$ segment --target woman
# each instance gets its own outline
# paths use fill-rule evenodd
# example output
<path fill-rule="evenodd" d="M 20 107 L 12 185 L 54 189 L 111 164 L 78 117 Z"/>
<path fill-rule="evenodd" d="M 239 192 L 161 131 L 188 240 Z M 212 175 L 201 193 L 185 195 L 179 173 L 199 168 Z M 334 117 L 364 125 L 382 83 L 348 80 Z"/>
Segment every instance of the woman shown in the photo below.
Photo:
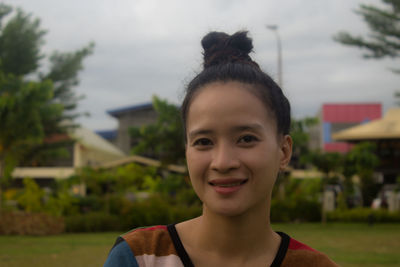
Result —
<path fill-rule="evenodd" d="M 290 160 L 292 149 L 292 140 L 289 135 L 290 121 L 290 105 L 279 86 L 248 56 L 253 47 L 252 41 L 245 32 L 237 32 L 231 36 L 218 32 L 212 32 L 203 37 L 202 44 L 204 51 L 204 69 L 189 83 L 181 109 L 185 135 L 187 164 L 193 188 L 203 203 L 203 212 L 200 217 L 173 225 L 136 229 L 119 238 L 110 253 L 105 266 L 277 266 L 338 266 L 327 257 L 283 233 L 272 231 L 269 216 L 272 189 L 279 172 L 285 168 Z"/>

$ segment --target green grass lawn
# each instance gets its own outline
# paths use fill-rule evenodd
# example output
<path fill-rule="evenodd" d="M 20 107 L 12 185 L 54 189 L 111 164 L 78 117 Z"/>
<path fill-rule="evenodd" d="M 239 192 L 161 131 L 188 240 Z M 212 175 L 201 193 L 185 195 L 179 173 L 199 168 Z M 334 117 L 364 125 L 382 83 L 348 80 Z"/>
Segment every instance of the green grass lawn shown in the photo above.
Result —
<path fill-rule="evenodd" d="M 341 266 L 400 266 L 400 224 L 382 224 L 371 227 L 359 224 L 275 224 L 274 229 L 278 231 L 283 231 L 300 241 L 309 245 L 314 248 L 327 254 Z M 67 266 L 79 267 L 102 266 L 113 243 L 118 233 L 98 233 L 94 234 L 67 234 L 55 236 L 42 237 L 0 236 L 0 267 L 28 266 L 30 267 Z"/>
<path fill-rule="evenodd" d="M 21 267 L 25 266 L 34 267 L 46 267 L 55 266 L 60 267 L 71 266 L 75 267 L 86 266 L 102 266 L 113 243 L 118 235 L 118 233 L 93 233 L 89 234 L 66 234 L 62 235 L 41 237 L 25 236 L 0 236 L 0 267 Z"/>
<path fill-rule="evenodd" d="M 280 225 L 275 225 L 273 229 L 284 231 L 296 239 L 311 246 L 317 250 L 325 253 L 337 263 L 341 266 L 400 266 L 400 224 L 383 224 L 375 225 L 371 227 L 365 224 L 328 224 L 324 225 L 318 224 L 282 224 Z"/>

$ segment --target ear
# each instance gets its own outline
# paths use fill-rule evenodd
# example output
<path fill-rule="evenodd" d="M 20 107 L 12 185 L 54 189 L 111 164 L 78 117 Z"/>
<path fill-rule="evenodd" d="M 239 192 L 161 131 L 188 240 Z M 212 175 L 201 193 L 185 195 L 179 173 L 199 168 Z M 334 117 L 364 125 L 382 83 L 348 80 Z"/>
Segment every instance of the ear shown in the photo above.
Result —
<path fill-rule="evenodd" d="M 293 143 L 292 139 L 290 135 L 285 135 L 282 139 L 280 144 L 281 156 L 279 164 L 279 168 L 280 170 L 284 170 L 286 168 L 290 161 L 292 153 L 292 147 Z"/>

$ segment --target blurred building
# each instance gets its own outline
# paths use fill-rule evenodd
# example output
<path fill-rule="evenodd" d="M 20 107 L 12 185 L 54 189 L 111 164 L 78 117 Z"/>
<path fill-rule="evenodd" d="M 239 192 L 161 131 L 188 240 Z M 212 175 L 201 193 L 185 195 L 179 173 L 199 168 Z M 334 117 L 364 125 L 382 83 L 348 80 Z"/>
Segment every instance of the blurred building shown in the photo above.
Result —
<path fill-rule="evenodd" d="M 130 127 L 138 127 L 156 122 L 158 117 L 157 112 L 155 111 L 151 102 L 135 105 L 134 105 L 108 110 L 107 113 L 112 116 L 118 120 L 118 128 L 114 130 L 109 130 L 97 131 L 95 132 L 105 139 L 114 144 L 125 153 L 128 154 L 130 153 L 130 148 L 135 145 L 136 141 L 131 138 L 129 131 Z"/>
<path fill-rule="evenodd" d="M 313 149 L 319 149 L 326 152 L 339 152 L 344 153 L 350 150 L 352 146 L 352 144 L 338 140 L 336 141 L 332 139 L 332 135 L 337 132 L 362 124 L 381 118 L 382 114 L 382 105 L 379 103 L 324 103 L 318 115 L 319 120 L 319 124 L 311 129 L 310 136 L 310 147 Z"/>
<path fill-rule="evenodd" d="M 388 110 L 383 118 L 374 120 L 370 122 L 343 130 L 333 134 L 333 139 L 339 142 L 356 143 L 366 141 L 372 142 L 376 144 L 376 152 L 380 160 L 380 164 L 376 170 L 380 177 L 382 183 L 387 184 L 395 184 L 397 178 L 400 174 L 400 108 L 393 108 Z"/>
<path fill-rule="evenodd" d="M 82 127 L 74 129 L 71 133 L 50 138 L 46 138 L 45 143 L 63 142 L 68 155 L 47 160 L 48 161 L 42 163 L 41 166 L 19 166 L 13 171 L 12 175 L 16 184 L 21 184 L 23 178 L 28 177 L 34 178 L 37 183 L 42 187 L 51 187 L 51 186 L 55 179 L 65 179 L 75 174 L 78 169 L 87 166 L 96 167 L 126 157 L 125 153 L 92 131 Z"/>

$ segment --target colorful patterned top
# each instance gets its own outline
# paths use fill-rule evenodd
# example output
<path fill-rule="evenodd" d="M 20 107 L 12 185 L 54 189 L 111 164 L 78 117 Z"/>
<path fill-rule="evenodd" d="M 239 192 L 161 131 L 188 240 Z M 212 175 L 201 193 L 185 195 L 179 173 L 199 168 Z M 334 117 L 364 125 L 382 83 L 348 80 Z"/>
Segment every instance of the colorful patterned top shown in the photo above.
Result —
<path fill-rule="evenodd" d="M 123 267 L 127 266 L 134 267 L 192 267 L 194 266 L 185 250 L 176 230 L 175 225 L 170 225 L 166 226 L 156 226 L 144 228 L 137 228 L 119 237 L 111 250 L 103 267 Z M 279 266 L 284 267 L 290 266 L 303 267 L 322 266 L 327 267 L 334 266 L 338 266 L 325 255 L 291 238 L 287 234 L 280 232 L 276 232 L 281 236 L 282 240 L 279 248 L 271 267 Z"/>

